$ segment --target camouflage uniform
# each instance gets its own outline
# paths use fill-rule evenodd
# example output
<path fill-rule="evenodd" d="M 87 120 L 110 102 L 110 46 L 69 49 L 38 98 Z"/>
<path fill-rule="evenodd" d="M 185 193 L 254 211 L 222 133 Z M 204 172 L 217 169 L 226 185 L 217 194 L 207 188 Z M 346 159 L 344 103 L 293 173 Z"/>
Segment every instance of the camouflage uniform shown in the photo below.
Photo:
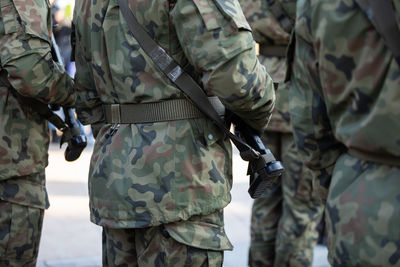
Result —
<path fill-rule="evenodd" d="M 308 1 L 299 1 L 297 9 L 298 18 L 295 29 L 296 37 L 296 46 L 292 81 L 290 110 L 296 142 L 307 165 L 313 170 L 314 183 L 319 189 L 320 196 L 326 200 L 326 214 L 328 237 L 329 261 L 334 266 L 400 266 L 400 192 L 400 167 L 385 162 L 384 157 L 399 162 L 400 154 L 400 111 L 398 103 L 400 96 L 400 69 L 391 52 L 380 35 L 372 25 L 358 5 L 354 1 L 334 0 L 326 1 L 320 0 Z M 398 25 L 400 21 L 400 1 L 393 1 Z"/>
<path fill-rule="evenodd" d="M 76 43 L 76 89 L 78 93 L 77 108 L 81 122 L 94 126 L 96 138 L 89 174 L 89 186 L 91 221 L 104 227 L 104 259 L 107 265 L 117 265 L 122 262 L 150 266 L 177 264 L 192 266 L 201 265 L 221 265 L 223 250 L 233 249 L 224 231 L 222 210 L 231 200 L 232 173 L 231 166 L 232 153 L 230 143 L 221 130 L 205 117 L 151 123 L 121 124 L 112 132 L 113 125 L 102 123 L 103 115 L 102 104 L 151 103 L 184 97 L 178 88 L 167 79 L 140 48 L 136 40 L 129 34 L 129 30 L 116 1 L 96 1 L 82 0 L 75 3 L 74 19 Z M 207 0 L 150 1 L 140 2 L 131 0 L 129 4 L 135 16 L 157 42 L 183 66 L 191 65 L 194 70 L 192 74 L 210 95 L 217 95 L 227 107 L 246 120 L 256 130 L 265 130 L 274 102 L 274 93 L 271 79 L 257 59 L 250 28 L 237 1 Z"/>
<path fill-rule="evenodd" d="M 289 42 L 295 16 L 296 0 L 287 1 L 275 1 L 275 4 L 268 4 L 267 0 L 252 1 L 248 0 L 240 0 L 244 13 L 253 30 L 253 34 L 260 47 L 260 53 L 259 58 L 274 81 L 279 83 L 279 88 L 276 92 L 277 103 L 267 130 L 263 137 L 264 142 L 277 158 L 282 161 L 286 171 L 282 179 L 281 185 L 259 199 L 254 200 L 251 221 L 251 241 L 249 253 L 249 266 L 312 266 L 313 250 L 318 236 L 316 227 L 321 218 L 323 211 L 323 206 L 314 194 L 310 176 L 302 165 L 294 145 L 289 115 L 289 84 L 284 82 L 286 71 L 286 58 L 271 50 L 275 48 L 285 49 Z M 277 6 L 283 9 L 284 18 L 280 17 L 278 13 L 273 11 Z"/>
<path fill-rule="evenodd" d="M 45 103 L 52 103 L 72 105 L 75 100 L 72 81 L 61 67 L 53 62 L 50 51 L 49 31 L 51 27 L 50 6 L 47 0 L 0 0 L 0 13 L 0 76 L 0 246 L 0 266 L 35 266 L 38 250 L 44 211 L 49 205 L 45 184 L 45 168 L 49 162 L 47 153 L 49 141 L 48 131 L 48 123 L 29 107 L 20 104 L 8 88 L 14 87 L 16 91 L 23 95 L 35 98 Z"/>

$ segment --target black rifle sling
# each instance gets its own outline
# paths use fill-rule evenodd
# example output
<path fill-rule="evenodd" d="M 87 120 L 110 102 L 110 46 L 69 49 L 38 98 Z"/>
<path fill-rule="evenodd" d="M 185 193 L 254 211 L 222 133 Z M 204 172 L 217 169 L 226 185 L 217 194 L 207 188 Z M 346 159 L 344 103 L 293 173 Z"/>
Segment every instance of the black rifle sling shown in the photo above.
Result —
<path fill-rule="evenodd" d="M 118 0 L 121 11 L 127 23 L 131 33 L 144 51 L 170 80 L 182 91 L 187 95 L 194 104 L 220 128 L 223 130 L 232 141 L 238 149 L 243 160 L 249 161 L 259 157 L 259 153 L 252 148 L 245 142 L 235 135 L 226 127 L 224 122 L 215 110 L 209 101 L 207 96 L 200 86 L 193 79 L 190 75 L 185 72 L 173 58 L 168 55 L 166 51 L 153 40 L 145 29 L 136 19 L 128 5 L 128 0 Z"/>
<path fill-rule="evenodd" d="M 355 0 L 371 22 L 377 31 L 383 38 L 387 46 L 393 54 L 396 61 L 400 66 L 400 32 L 399 27 L 396 21 L 396 17 L 393 6 L 390 0 Z"/>

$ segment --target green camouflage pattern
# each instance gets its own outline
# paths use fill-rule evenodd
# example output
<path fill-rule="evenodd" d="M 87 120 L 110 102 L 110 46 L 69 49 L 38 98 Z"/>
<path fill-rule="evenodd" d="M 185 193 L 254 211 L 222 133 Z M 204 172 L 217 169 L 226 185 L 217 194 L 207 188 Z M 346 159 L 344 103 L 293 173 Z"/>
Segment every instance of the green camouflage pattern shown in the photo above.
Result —
<path fill-rule="evenodd" d="M 240 4 L 243 10 L 243 12 L 249 23 L 253 31 L 254 38 L 256 42 L 260 44 L 279 45 L 288 45 L 290 37 L 290 33 L 286 32 L 282 27 L 277 19 L 271 11 L 267 1 L 240 0 Z M 286 14 L 294 18 L 295 14 L 295 10 L 296 0 L 291 0 L 287 1 L 283 0 L 276 0 L 277 3 L 285 10 Z"/>
<path fill-rule="evenodd" d="M 240 5 L 242 6 L 244 14 L 248 21 L 252 29 L 254 38 L 260 46 L 265 45 L 273 46 L 275 45 L 284 46 L 288 45 L 290 38 L 290 32 L 286 32 L 282 27 L 271 11 L 267 1 L 256 0 L 240 0 Z M 291 128 L 289 110 L 288 101 L 289 103 L 288 93 L 289 86 L 284 82 L 286 71 L 286 60 L 284 57 L 266 56 L 259 54 L 258 58 L 263 64 L 273 80 L 279 84 L 278 90 L 276 92 L 276 105 L 268 126 L 268 131 L 291 133 Z M 296 0 L 284 1 L 286 0 L 276 0 L 275 2 L 282 7 L 287 16 L 289 16 L 294 19 L 295 17 L 295 10 Z"/>
<path fill-rule="evenodd" d="M 276 93 L 276 106 L 266 132 L 263 137 L 263 141 L 271 150 L 277 159 L 281 160 L 286 170 L 282 178 L 280 187 L 258 199 L 254 200 L 251 218 L 251 240 L 249 252 L 249 266 L 312 266 L 313 250 L 318 236 L 316 227 L 321 218 L 323 211 L 323 204 L 314 196 L 311 177 L 298 158 L 291 131 L 289 108 L 289 90 L 290 84 L 284 82 L 287 66 L 285 57 L 267 56 L 260 54 L 258 58 L 274 81 L 280 83 Z M 290 33 L 285 31 L 273 13 L 267 1 L 240 0 L 244 12 L 253 30 L 254 37 L 260 45 L 279 46 L 288 45 L 290 38 Z M 286 15 L 294 19 L 296 10 L 296 0 L 287 1 L 274 1 L 282 7 Z"/>
<path fill-rule="evenodd" d="M 116 1 L 95 1 L 81 0 L 75 2 L 74 19 L 76 43 L 75 47 L 76 73 L 77 111 L 81 122 L 95 125 L 98 130 L 89 173 L 89 187 L 91 219 L 96 224 L 110 228 L 141 228 L 187 220 L 192 217 L 211 214 L 222 209 L 231 201 L 232 173 L 231 164 L 232 152 L 230 143 L 222 131 L 206 118 L 139 124 L 120 124 L 114 134 L 110 135 L 111 124 L 102 124 L 102 104 L 151 102 L 184 97 L 178 88 L 171 83 L 145 54 L 131 35 Z M 243 118 L 255 129 L 262 130 L 266 128 L 274 103 L 273 82 L 257 59 L 250 27 L 246 21 L 236 1 L 178 0 L 174 6 L 165 1 L 128 2 L 138 20 L 161 46 L 183 66 L 190 64 L 193 68 L 193 75 L 202 84 L 209 95 L 217 95 L 227 107 Z M 212 230 L 203 225 L 199 225 L 203 230 L 195 231 L 207 240 L 207 246 L 213 247 L 209 238 Z M 224 7 L 229 10 L 220 11 Z"/>
<path fill-rule="evenodd" d="M 42 227 L 44 213 L 43 209 L 34 208 L 13 203 L 6 201 L 0 200 L 0 266 L 20 267 L 22 266 L 35 267 L 37 259 Z"/>
<path fill-rule="evenodd" d="M 275 257 L 274 266 L 304 267 L 313 265 L 313 259 L 314 249 L 319 235 L 317 227 L 322 218 L 324 210 L 324 205 L 316 195 L 312 183 L 312 177 L 308 170 L 300 160 L 298 151 L 294 144 L 293 136 L 290 133 L 290 146 L 281 157 L 286 171 L 282 179 L 283 203 L 283 211 L 279 221 L 278 232 L 276 240 Z"/>
<path fill-rule="evenodd" d="M 187 221 L 184 221 L 152 227 L 133 229 L 119 229 L 103 227 L 103 266 L 120 266 L 127 263 L 132 266 L 222 266 L 223 256 L 223 249 L 231 249 L 232 246 L 224 233 L 223 227 L 222 212 L 217 212 L 206 216 L 194 216 Z M 213 231 L 208 231 L 207 236 L 197 234 L 206 228 L 198 225 L 206 226 Z"/>
<path fill-rule="evenodd" d="M 286 72 L 287 67 L 285 58 L 273 57 L 267 57 L 260 54 L 258 57 L 260 61 L 265 67 L 267 71 L 271 76 L 272 79 L 279 84 L 276 93 L 276 104 L 272 114 L 270 122 L 269 121 L 267 132 L 290 133 L 292 130 L 290 121 L 289 106 L 289 83 L 285 83 L 284 80 Z"/>
<path fill-rule="evenodd" d="M 326 217 L 328 236 L 328 260 L 334 266 L 400 266 L 400 259 L 399 255 L 400 249 L 399 241 L 400 231 L 398 224 L 400 217 L 400 195 L 398 189 L 400 185 L 399 177 L 400 173 L 400 168 L 380 164 L 376 164 L 355 158 L 346 154 L 344 154 L 338 158 L 332 177 L 326 207 Z"/>
<path fill-rule="evenodd" d="M 72 79 L 68 76 L 63 68 L 52 60 L 50 49 L 51 16 L 49 2 L 45 0 L 0 0 L 0 145 L 0 266 L 35 266 L 39 247 L 44 210 L 49 207 L 49 203 L 45 183 L 45 168 L 48 163 L 49 132 L 48 123 L 35 112 L 32 107 L 20 104 L 10 90 L 12 87 L 22 95 L 34 98 L 45 103 L 51 103 L 67 105 L 73 105 L 75 98 Z"/>
<path fill-rule="evenodd" d="M 285 173 L 282 177 L 282 181 L 281 186 L 257 199 L 253 202 L 251 222 L 251 241 L 249 253 L 249 266 L 312 266 L 313 258 L 313 252 L 318 236 L 316 228 L 321 219 L 324 210 L 324 206 L 316 195 L 313 189 L 311 176 L 298 157 L 298 152 L 294 144 L 293 138 L 292 134 L 288 134 L 273 132 L 267 132 L 264 137 L 264 142 L 274 155 L 281 161 L 285 168 Z"/>
<path fill-rule="evenodd" d="M 400 138 L 398 134 L 400 127 L 398 100 L 400 96 L 400 69 L 390 50 L 362 11 L 354 1 L 335 0 L 329 1 L 314 0 L 312 1 L 300 0 L 297 7 L 298 17 L 295 28 L 296 36 L 296 46 L 292 81 L 290 109 L 296 142 L 305 163 L 313 172 L 313 182 L 327 207 L 326 216 L 328 238 L 329 260 L 333 266 L 399 266 L 400 245 L 399 210 L 400 195 L 398 191 L 400 171 L 398 167 L 372 161 L 366 161 L 345 153 L 347 149 L 361 151 L 365 156 L 384 155 L 395 159 L 400 157 Z M 400 1 L 393 1 L 398 25 L 400 21 Z"/>
<path fill-rule="evenodd" d="M 26 176 L 15 177 L 0 182 L 0 199 L 5 201 L 27 206 L 43 209 L 49 208 L 49 202 L 46 188 L 45 183 L 45 173 L 42 174 L 33 174 Z"/>
<path fill-rule="evenodd" d="M 4 69 L 0 72 L 0 199 L 37 207 L 44 208 L 48 206 L 48 202 L 44 185 L 44 170 L 48 163 L 47 153 L 49 142 L 47 121 L 41 118 L 28 106 L 21 105 L 9 90 L 11 86 L 22 95 L 35 98 L 45 103 L 52 103 L 72 105 L 75 99 L 72 80 L 61 66 L 53 62 L 50 51 L 50 41 L 49 37 L 51 26 L 50 6 L 47 0 L 0 0 L 0 69 Z M 30 177 L 35 174 L 33 181 L 22 179 L 22 176 Z M 36 177 L 42 178 L 36 181 Z"/>

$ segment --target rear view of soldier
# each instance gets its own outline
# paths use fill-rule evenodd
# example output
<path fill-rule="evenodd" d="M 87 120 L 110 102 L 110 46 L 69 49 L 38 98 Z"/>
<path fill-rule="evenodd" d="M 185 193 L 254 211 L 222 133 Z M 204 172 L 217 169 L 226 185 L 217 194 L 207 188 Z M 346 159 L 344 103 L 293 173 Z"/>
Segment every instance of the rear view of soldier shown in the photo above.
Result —
<path fill-rule="evenodd" d="M 322 204 L 313 192 L 311 176 L 300 160 L 294 143 L 289 115 L 289 83 L 284 82 L 286 71 L 286 52 L 295 18 L 296 0 L 259 0 L 255 1 L 239 0 L 244 12 L 252 28 L 254 37 L 259 45 L 259 59 L 275 82 L 280 83 L 276 93 L 276 106 L 267 130 L 263 137 L 265 143 L 276 157 L 281 160 L 285 168 L 285 173 L 282 178 L 281 184 L 254 201 L 252 210 L 251 225 L 251 241 L 249 253 L 249 266 L 312 266 L 313 252 L 318 235 L 316 227 L 320 220 L 324 209 Z"/>
<path fill-rule="evenodd" d="M 74 18 L 75 32 L 76 88 L 78 93 L 77 110 L 81 122 L 92 125 L 96 139 L 89 174 L 90 209 L 92 222 L 103 227 L 103 264 L 109 266 L 222 266 L 223 251 L 233 249 L 224 231 L 223 209 L 231 200 L 232 173 L 231 164 L 232 152 L 229 140 L 223 132 L 198 110 L 183 92 L 179 90 L 173 81 L 181 75 L 181 68 L 172 68 L 169 78 L 161 72 L 159 66 L 168 69 L 170 63 L 163 49 L 190 74 L 204 89 L 208 96 L 218 96 L 224 105 L 259 132 L 266 128 L 274 102 L 274 93 L 272 81 L 256 57 L 251 30 L 237 1 L 203 0 L 182 0 L 174 1 L 158 0 L 142 1 L 128 0 L 129 9 L 120 7 L 121 1 L 100 1 L 78 0 L 75 5 Z M 133 14 L 147 32 L 162 48 L 150 53 L 154 61 L 146 54 L 132 35 L 127 21 L 122 13 L 122 9 Z"/>
<path fill-rule="evenodd" d="M 332 266 L 400 266 L 400 190 L 400 110 L 399 106 L 400 90 L 400 1 L 382 0 L 302 0 L 297 7 L 298 19 L 295 26 L 296 42 L 292 79 L 290 112 L 292 119 L 295 139 L 304 161 L 313 171 L 314 184 L 318 186 L 321 198 L 326 201 L 326 222 L 328 237 L 328 259 Z"/>
<path fill-rule="evenodd" d="M 35 266 L 38 253 L 44 211 L 49 205 L 45 183 L 45 168 L 48 163 L 48 157 L 49 135 L 48 122 L 31 108 L 19 100 L 19 95 L 33 98 L 41 102 L 69 106 L 74 105 L 73 83 L 62 67 L 53 61 L 51 54 L 50 38 L 51 22 L 50 6 L 47 1 L 1 0 L 0 31 L 0 179 L 0 266 Z"/>

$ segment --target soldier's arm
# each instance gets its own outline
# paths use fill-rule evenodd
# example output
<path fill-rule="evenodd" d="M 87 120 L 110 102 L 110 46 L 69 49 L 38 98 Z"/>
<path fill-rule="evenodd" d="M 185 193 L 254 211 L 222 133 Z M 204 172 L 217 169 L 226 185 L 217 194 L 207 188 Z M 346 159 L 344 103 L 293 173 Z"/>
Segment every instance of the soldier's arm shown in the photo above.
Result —
<path fill-rule="evenodd" d="M 83 23 L 80 13 L 75 13 L 74 16 L 71 36 L 76 68 L 75 81 L 75 91 L 77 95 L 77 99 L 75 105 L 78 117 L 81 123 L 85 125 L 91 125 L 92 130 L 95 137 L 100 129 L 104 124 L 104 120 L 102 107 L 102 103 L 98 95 L 91 70 L 88 65 L 91 63 L 90 54 L 85 52 L 85 41 L 81 38 L 90 38 L 90 35 L 84 35 L 79 31 L 79 27 L 75 27 L 75 25 L 79 25 L 79 23 Z"/>
<path fill-rule="evenodd" d="M 1 61 L 3 68 L 8 72 L 8 80 L 13 87 L 22 95 L 35 98 L 45 103 L 55 104 L 59 104 L 67 106 L 72 106 L 75 101 L 75 96 L 73 92 L 73 81 L 68 75 L 63 67 L 52 60 L 51 51 L 48 22 L 48 10 L 47 6 L 41 6 L 34 1 L 27 3 L 18 2 L 13 4 L 13 1 L 9 0 L 7 4 L 2 2 L 2 6 L 6 5 L 2 10 L 4 34 L 1 39 L 0 52 Z M 17 3 L 25 5 L 21 8 Z"/>
<path fill-rule="evenodd" d="M 218 95 L 226 107 L 241 117 L 256 130 L 264 130 L 268 122 L 274 103 L 275 98 L 272 80 L 258 60 L 255 53 L 254 43 L 249 25 L 245 19 L 237 1 L 204 1 L 178 0 L 173 13 L 173 22 L 177 31 L 178 38 L 188 59 L 195 69 L 203 74 L 202 81 L 205 89 L 208 93 Z M 222 3 L 225 3 L 231 7 L 216 7 Z"/>
<path fill-rule="evenodd" d="M 244 14 L 248 21 L 253 31 L 253 35 L 255 39 L 258 43 L 271 43 L 272 40 L 275 43 L 282 44 L 286 44 L 289 42 L 290 36 L 280 25 L 280 24 L 271 12 L 266 0 L 239 0 L 240 4 L 242 7 Z"/>
<path fill-rule="evenodd" d="M 320 182 L 317 184 L 317 191 L 322 199 L 326 198 L 331 176 L 335 162 L 342 152 L 343 147 L 335 138 L 328 117 L 321 86 L 320 77 L 320 72 L 318 68 L 318 61 L 313 44 L 312 34 L 309 30 L 308 24 L 309 17 L 303 14 L 301 19 L 296 22 L 296 44 L 295 55 L 291 80 L 290 95 L 290 112 L 295 142 L 299 150 L 300 157 L 307 167 L 313 171 L 314 180 Z"/>

